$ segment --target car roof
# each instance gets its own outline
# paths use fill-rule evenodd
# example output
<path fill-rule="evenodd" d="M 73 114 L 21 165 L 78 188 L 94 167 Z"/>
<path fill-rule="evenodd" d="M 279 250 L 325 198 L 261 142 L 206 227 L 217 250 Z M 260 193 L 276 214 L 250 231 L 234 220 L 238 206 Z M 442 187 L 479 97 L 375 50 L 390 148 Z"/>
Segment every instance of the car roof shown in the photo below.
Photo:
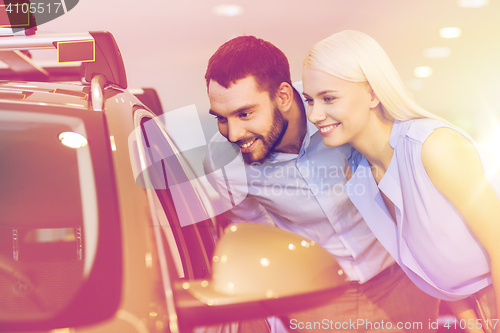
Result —
<path fill-rule="evenodd" d="M 122 58 L 116 42 L 111 34 L 105 31 L 92 31 L 84 34 L 54 34 L 30 36 L 15 35 L 11 36 L 0 36 L 0 60 L 8 66 L 1 69 L 0 92 L 0 101 L 9 103 L 24 104 L 55 105 L 97 111 L 103 111 L 104 103 L 103 89 L 107 86 L 117 87 L 120 92 L 127 88 L 127 82 L 125 70 Z M 57 67 L 43 67 L 32 59 L 30 51 L 46 49 L 57 50 Z M 73 66 L 79 62 L 81 66 Z"/>
<path fill-rule="evenodd" d="M 103 75 L 106 79 L 106 83 L 116 85 L 124 89 L 127 89 L 127 81 L 124 64 L 119 49 L 113 36 L 108 31 L 91 31 L 91 32 L 80 34 L 51 34 L 31 36 L 0 36 L 0 60 L 8 65 L 13 72 L 23 75 L 36 74 L 41 78 L 40 81 L 45 81 L 50 80 L 50 74 L 48 71 L 32 61 L 27 53 L 31 50 L 53 49 L 57 49 L 57 59 L 58 63 L 69 63 L 82 62 L 83 67 L 83 76 L 86 82 L 90 82 L 97 75 Z"/>
<path fill-rule="evenodd" d="M 90 87 L 85 85 L 75 83 L 35 82 L 13 81 L 0 81 L 0 102 L 16 103 L 42 105 L 64 106 L 81 109 L 89 109 L 89 99 Z"/>

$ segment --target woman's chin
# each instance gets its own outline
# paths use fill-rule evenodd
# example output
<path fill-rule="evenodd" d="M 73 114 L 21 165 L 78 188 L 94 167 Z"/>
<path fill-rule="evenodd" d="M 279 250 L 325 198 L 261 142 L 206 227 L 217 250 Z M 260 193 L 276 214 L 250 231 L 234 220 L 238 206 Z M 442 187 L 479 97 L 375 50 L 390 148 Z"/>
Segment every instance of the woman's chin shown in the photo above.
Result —
<path fill-rule="evenodd" d="M 329 137 L 324 137 L 323 140 L 324 145 L 328 147 L 337 147 L 342 145 L 346 143 L 345 141 L 344 141 Z"/>

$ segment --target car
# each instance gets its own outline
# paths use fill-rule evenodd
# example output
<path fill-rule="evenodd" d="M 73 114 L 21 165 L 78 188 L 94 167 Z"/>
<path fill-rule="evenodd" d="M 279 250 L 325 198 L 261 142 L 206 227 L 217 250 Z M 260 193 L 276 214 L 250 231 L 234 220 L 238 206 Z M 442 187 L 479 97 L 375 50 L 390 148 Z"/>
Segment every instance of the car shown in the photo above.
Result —
<path fill-rule="evenodd" d="M 317 306 L 329 301 L 346 281 L 338 272 L 340 268 L 331 255 L 314 242 L 277 228 L 244 223 L 228 226 L 223 236 L 219 226 L 224 224 L 222 215 L 215 214 L 204 186 L 194 175 L 191 167 L 180 152 L 161 118 L 161 104 L 150 108 L 128 91 L 125 67 L 118 47 L 111 33 L 102 31 L 79 34 L 26 36 L 15 34 L 0 37 L 0 60 L 9 65 L 0 71 L 0 330 L 13 332 L 54 330 L 92 332 L 200 332 L 215 327 L 237 330 L 240 322 Z M 56 51 L 60 67 L 41 67 L 30 55 L 41 49 Z"/>

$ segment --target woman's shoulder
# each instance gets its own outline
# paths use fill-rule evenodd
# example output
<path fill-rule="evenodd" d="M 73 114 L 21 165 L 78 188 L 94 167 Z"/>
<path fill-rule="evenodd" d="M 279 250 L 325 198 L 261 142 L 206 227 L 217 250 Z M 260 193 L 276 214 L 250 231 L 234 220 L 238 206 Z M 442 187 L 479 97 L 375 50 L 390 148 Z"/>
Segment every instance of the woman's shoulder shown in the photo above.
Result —
<path fill-rule="evenodd" d="M 428 173 L 434 169 L 439 170 L 439 175 L 443 175 L 449 172 L 448 165 L 461 166 L 474 160 L 481 165 L 477 149 L 473 141 L 464 133 L 450 127 L 443 127 L 433 131 L 422 144 L 421 154 L 422 162 Z"/>
<path fill-rule="evenodd" d="M 447 128 L 452 129 L 456 131 L 459 131 L 451 125 L 443 121 L 438 119 L 424 118 L 415 119 L 401 122 L 400 121 L 400 126 L 404 127 L 404 136 L 410 139 L 418 141 L 422 143 L 436 130 L 442 128 Z"/>
<path fill-rule="evenodd" d="M 404 135 L 408 138 L 418 142 L 427 147 L 436 147 L 441 149 L 455 145 L 460 145 L 474 146 L 473 141 L 468 134 L 456 127 L 442 120 L 427 118 L 421 118 L 403 122 L 407 124 L 403 126 L 406 128 Z"/>
<path fill-rule="evenodd" d="M 394 144 L 391 144 L 399 154 L 421 156 L 423 160 L 442 160 L 444 156 L 448 156 L 464 150 L 471 151 L 475 151 L 475 146 L 473 141 L 466 133 L 450 124 L 438 119 L 422 118 L 399 122 L 395 122 L 396 129 L 392 131 L 397 133 L 394 138 Z"/>

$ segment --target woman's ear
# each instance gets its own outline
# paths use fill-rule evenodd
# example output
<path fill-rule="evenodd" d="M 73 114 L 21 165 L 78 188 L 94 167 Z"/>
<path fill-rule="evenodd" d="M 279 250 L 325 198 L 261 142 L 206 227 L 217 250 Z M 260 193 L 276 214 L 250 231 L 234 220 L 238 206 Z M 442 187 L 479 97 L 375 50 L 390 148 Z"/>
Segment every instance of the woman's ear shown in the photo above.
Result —
<path fill-rule="evenodd" d="M 369 84 L 368 85 L 368 90 L 371 96 L 370 101 L 370 108 L 376 108 L 380 103 L 379 99 L 378 98 L 375 94 L 373 90 Z"/>
<path fill-rule="evenodd" d="M 287 82 L 282 82 L 279 87 L 276 93 L 275 100 L 280 111 L 284 112 L 288 112 L 291 108 L 293 103 L 294 95 L 294 91 L 290 84 L 286 83 Z"/>

